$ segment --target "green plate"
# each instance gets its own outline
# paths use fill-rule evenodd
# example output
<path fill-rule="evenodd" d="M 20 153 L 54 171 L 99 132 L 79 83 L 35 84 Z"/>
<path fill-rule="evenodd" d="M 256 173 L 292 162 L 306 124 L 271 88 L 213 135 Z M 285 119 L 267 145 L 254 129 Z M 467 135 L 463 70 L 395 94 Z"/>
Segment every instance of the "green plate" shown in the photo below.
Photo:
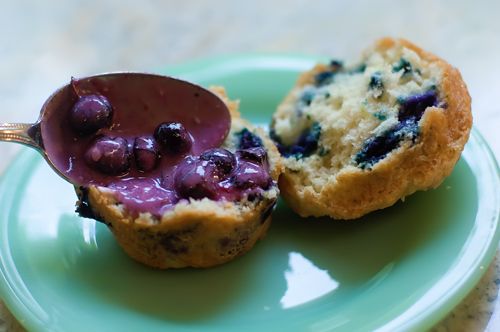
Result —
<path fill-rule="evenodd" d="M 131 260 L 120 250 L 109 231 L 101 224 L 77 217 L 74 212 L 75 195 L 71 186 L 58 178 L 36 153 L 30 150 L 23 151 L 4 175 L 0 185 L 0 287 L 5 303 L 26 328 L 35 331 L 237 331 L 321 331 L 422 330 L 430 327 L 447 314 L 474 286 L 495 254 L 499 238 L 499 172 L 493 156 L 477 131 L 473 130 L 470 140 L 452 175 L 437 189 L 416 194 L 390 208 L 369 215 L 355 222 L 344 223 L 323 219 L 300 219 L 281 202 L 274 214 L 274 222 L 267 237 L 248 254 L 226 265 L 206 270 L 189 269 L 165 271 L 149 269 Z M 204 61 L 171 69 L 168 73 L 207 85 L 220 84 L 227 87 L 230 97 L 240 99 L 243 115 L 258 123 L 267 123 L 274 108 L 294 82 L 299 71 L 309 68 L 315 59 L 289 56 L 246 56 Z"/>

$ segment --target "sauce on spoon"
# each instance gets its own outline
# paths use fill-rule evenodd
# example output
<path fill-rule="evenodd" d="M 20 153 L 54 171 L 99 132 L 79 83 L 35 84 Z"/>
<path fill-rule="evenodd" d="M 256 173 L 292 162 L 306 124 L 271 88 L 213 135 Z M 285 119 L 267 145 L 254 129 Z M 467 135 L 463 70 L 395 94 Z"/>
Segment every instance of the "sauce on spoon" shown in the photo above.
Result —
<path fill-rule="evenodd" d="M 40 131 L 45 151 L 49 159 L 60 172 L 76 185 L 107 185 L 116 180 L 116 175 L 134 177 L 140 177 L 145 175 L 132 156 L 135 142 L 142 137 L 146 139 L 151 138 L 159 124 L 167 122 L 180 123 L 189 132 L 192 143 L 188 152 L 197 155 L 208 149 L 220 146 L 229 132 L 231 118 L 226 106 L 222 100 L 207 90 L 189 83 L 164 76 L 134 73 L 120 73 L 95 76 L 81 79 L 72 79 L 71 83 L 56 92 L 44 105 L 40 121 Z M 85 161 L 85 155 L 90 147 L 97 139 L 118 139 L 125 140 L 129 155 L 130 167 L 114 176 L 113 172 L 102 172 Z M 79 131 L 72 120 L 73 109 L 79 101 L 91 98 L 100 98 L 109 104 L 111 111 L 111 121 L 95 131 Z M 158 166 L 146 176 L 157 177 L 162 173 L 171 173 L 172 169 L 183 158 L 183 154 L 163 153 Z"/>
<path fill-rule="evenodd" d="M 230 114 L 224 102 L 211 92 L 193 84 L 165 76 L 137 73 L 112 73 L 71 80 L 69 84 L 56 91 L 43 106 L 39 120 L 35 125 L 9 126 L 0 126 L 0 139 L 22 143 L 38 149 L 55 170 L 68 181 L 84 188 L 90 185 L 103 186 L 114 192 L 117 201 L 125 205 L 134 216 L 147 212 L 158 217 L 182 200 L 207 198 L 215 200 L 237 201 L 245 197 L 249 200 L 255 200 L 266 190 L 276 184 L 270 176 L 266 150 L 261 139 L 246 128 L 235 134 L 238 149 L 234 152 L 220 148 L 231 127 Z M 84 207 L 80 206 L 79 211 L 83 216 L 93 217 L 82 212 Z"/>

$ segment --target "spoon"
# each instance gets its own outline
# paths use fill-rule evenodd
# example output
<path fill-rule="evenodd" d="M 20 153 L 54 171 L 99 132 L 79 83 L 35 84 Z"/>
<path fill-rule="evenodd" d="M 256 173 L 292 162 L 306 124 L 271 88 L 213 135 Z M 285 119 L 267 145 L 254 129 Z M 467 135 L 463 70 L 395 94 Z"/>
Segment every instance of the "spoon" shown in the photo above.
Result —
<path fill-rule="evenodd" d="M 220 98 L 211 92 L 197 85 L 171 77 L 144 73 L 122 72 L 101 74 L 77 79 L 72 78 L 70 83 L 55 91 L 42 106 L 38 120 L 34 123 L 0 123 L 0 141 L 20 143 L 35 149 L 40 153 L 57 174 L 67 181 L 75 185 L 106 185 L 115 179 L 127 176 L 143 177 L 147 175 L 136 167 L 116 174 L 104 173 L 88 164 L 85 159 L 90 146 L 98 139 L 103 137 L 118 138 L 126 143 L 126 149 L 132 149 L 137 139 L 151 140 L 159 123 L 173 123 L 185 128 L 191 142 L 189 154 L 197 155 L 208 149 L 220 146 L 229 132 L 231 119 L 226 105 Z M 79 130 L 74 124 L 72 116 L 76 103 L 85 98 L 95 98 L 111 110 L 109 122 L 104 127 Z M 183 156 L 167 153 L 161 158 L 159 172 L 163 169 L 172 170 L 173 165 L 177 164 Z"/>

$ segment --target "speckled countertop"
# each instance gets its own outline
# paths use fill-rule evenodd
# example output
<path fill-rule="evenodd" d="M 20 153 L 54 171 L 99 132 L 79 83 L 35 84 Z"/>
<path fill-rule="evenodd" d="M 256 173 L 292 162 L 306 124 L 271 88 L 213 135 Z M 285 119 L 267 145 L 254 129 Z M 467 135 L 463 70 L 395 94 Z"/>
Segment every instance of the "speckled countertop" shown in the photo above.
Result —
<path fill-rule="evenodd" d="M 29 122 L 36 117 L 41 104 L 54 89 L 66 82 L 68 77 L 113 70 L 146 70 L 204 57 L 226 54 L 255 52 L 278 53 L 302 53 L 350 58 L 377 38 L 385 35 L 405 37 L 446 59 L 461 70 L 472 96 L 475 126 L 482 132 L 499 160 L 500 154 L 500 107 L 498 103 L 500 68 L 497 64 L 500 51 L 500 1 L 341 1 L 319 0 L 312 2 L 303 0 L 275 1 L 208 1 L 201 0 L 179 1 L 134 1 L 130 0 L 92 1 L 40 1 L 18 0 L 9 2 L 1 0 L 0 21 L 0 117 L 1 122 Z M 500 284 L 500 256 L 497 251 L 495 259 L 477 286 L 461 304 L 432 330 L 437 331 L 500 331 L 500 310 L 497 297 Z M 23 330 L 3 305 L 0 298 L 0 332 Z M 0 174 L 20 147 L 10 144 L 0 144 Z"/>

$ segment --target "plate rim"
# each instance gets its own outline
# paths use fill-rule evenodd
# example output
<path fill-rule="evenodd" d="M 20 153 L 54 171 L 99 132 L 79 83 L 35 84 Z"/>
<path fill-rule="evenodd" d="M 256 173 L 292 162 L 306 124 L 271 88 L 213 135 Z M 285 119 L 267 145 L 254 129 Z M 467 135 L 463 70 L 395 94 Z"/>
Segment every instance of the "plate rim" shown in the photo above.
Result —
<path fill-rule="evenodd" d="M 493 180 L 492 189 L 498 195 L 492 195 L 493 203 L 489 224 L 493 227 L 482 250 L 464 276 L 442 300 L 422 311 L 415 319 L 396 321 L 402 314 L 390 322 L 393 326 L 383 325 L 379 330 L 403 329 L 412 331 L 430 327 L 446 316 L 455 306 L 459 304 L 478 282 L 495 256 L 500 238 L 499 224 L 500 212 L 500 175 L 498 163 L 492 150 L 477 128 L 473 126 L 469 142 L 473 141 L 477 143 L 474 149 L 479 149 L 483 158 L 480 162 L 484 165 L 489 167 L 490 172 L 486 177 Z M 277 63 L 284 71 L 300 71 L 309 68 L 315 63 L 327 58 L 317 56 L 290 54 L 239 54 L 205 58 L 164 68 L 156 72 L 174 76 L 178 76 L 195 82 L 212 77 L 237 70 L 239 71 L 261 69 L 276 69 Z M 29 291 L 21 289 L 24 284 L 10 275 L 15 264 L 12 259 L 7 232 L 1 231 L 0 236 L 0 252 L 9 254 L 0 256 L 0 294 L 2 300 L 10 311 L 23 326 L 29 330 L 37 330 L 47 328 L 44 322 L 46 318 L 43 311 L 32 301 L 27 300 L 30 296 Z M 25 148 L 18 153 L 0 176 L 0 207 L 11 206 L 17 196 L 8 192 L 8 184 L 13 181 L 20 165 L 30 162 L 25 168 L 34 167 L 43 161 L 34 159 L 35 152 Z M 0 208 L 0 217 L 8 217 L 0 225 L 0 229 L 7 229 L 10 222 L 8 218 L 9 213 Z M 25 187 L 17 185 L 16 193 Z M 478 212 L 475 216 L 477 220 L 481 203 L 479 201 Z M 477 186 L 479 194 L 480 187 L 478 182 Z"/>

